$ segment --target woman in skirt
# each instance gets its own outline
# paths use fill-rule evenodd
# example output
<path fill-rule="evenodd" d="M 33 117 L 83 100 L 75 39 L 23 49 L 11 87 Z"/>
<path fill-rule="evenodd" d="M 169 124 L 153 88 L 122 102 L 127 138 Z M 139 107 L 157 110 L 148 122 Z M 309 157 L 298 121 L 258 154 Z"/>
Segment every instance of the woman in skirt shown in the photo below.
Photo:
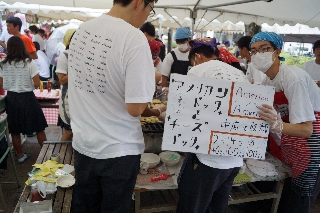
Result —
<path fill-rule="evenodd" d="M 18 155 L 18 163 L 23 163 L 32 155 L 22 152 L 20 133 L 24 134 L 32 132 L 36 132 L 37 134 L 38 143 L 42 146 L 42 142 L 46 140 L 46 136 L 44 129 L 48 126 L 42 110 L 33 92 L 34 87 L 39 87 L 40 83 L 38 67 L 35 61 L 31 59 L 29 54 L 22 39 L 17 36 L 13 36 L 8 40 L 7 47 L 7 55 L 0 65 L 0 86 L 7 90 L 6 105 L 6 112 L 8 116 L 8 122 L 9 132 L 11 133 L 13 145 Z"/>

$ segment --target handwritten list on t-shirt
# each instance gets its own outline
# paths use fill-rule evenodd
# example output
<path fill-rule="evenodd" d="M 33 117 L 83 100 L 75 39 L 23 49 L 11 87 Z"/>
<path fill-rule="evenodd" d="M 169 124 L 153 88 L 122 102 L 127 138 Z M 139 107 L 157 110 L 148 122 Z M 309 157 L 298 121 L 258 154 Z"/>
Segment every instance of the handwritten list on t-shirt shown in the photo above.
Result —
<path fill-rule="evenodd" d="M 257 106 L 264 104 L 272 105 L 275 90 L 274 87 L 263 86 L 222 80 L 217 80 L 172 74 L 170 83 L 167 110 L 163 139 L 162 150 L 169 150 L 207 154 L 225 156 L 232 156 L 248 158 L 264 159 L 269 131 L 269 127 L 268 123 L 261 119 L 257 112 L 258 110 Z"/>

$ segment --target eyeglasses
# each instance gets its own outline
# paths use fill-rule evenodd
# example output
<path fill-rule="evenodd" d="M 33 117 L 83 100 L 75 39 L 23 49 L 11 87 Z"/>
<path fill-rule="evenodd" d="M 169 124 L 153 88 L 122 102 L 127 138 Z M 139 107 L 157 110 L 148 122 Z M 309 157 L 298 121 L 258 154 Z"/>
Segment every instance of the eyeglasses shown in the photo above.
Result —
<path fill-rule="evenodd" d="M 252 56 L 259 52 L 260 53 L 264 53 L 269 51 L 271 49 L 269 48 L 274 48 L 270 46 L 270 47 L 266 47 L 262 46 L 261 47 L 260 46 L 258 50 L 253 49 L 255 50 L 253 50 L 249 51 L 250 56 Z"/>
<path fill-rule="evenodd" d="M 153 8 L 147 0 L 143 0 L 146 2 L 144 3 L 147 3 L 150 8 L 150 12 L 149 17 L 153 17 L 156 13 L 154 10 L 154 6 Z"/>

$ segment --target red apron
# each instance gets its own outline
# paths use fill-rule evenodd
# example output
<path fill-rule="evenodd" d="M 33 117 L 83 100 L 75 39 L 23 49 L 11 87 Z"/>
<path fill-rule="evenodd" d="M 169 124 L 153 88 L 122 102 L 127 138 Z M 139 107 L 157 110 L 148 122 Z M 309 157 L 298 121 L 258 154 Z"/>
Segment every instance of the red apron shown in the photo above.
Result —
<path fill-rule="evenodd" d="M 310 138 L 302 138 L 298 137 L 290 136 L 283 134 L 281 140 L 281 147 L 278 146 L 271 136 L 270 139 L 270 145 L 271 153 L 277 157 L 287 165 L 292 168 L 292 177 L 293 183 L 296 187 L 295 191 L 299 194 L 306 196 L 311 196 L 313 193 L 313 189 L 317 178 L 309 178 L 314 176 L 318 173 L 320 164 L 320 119 L 320 112 L 315 112 L 316 121 L 313 122 L 313 133 Z M 274 101 L 274 105 L 279 109 L 283 121 L 289 124 L 289 104 L 287 99 L 283 91 L 275 92 Z"/>

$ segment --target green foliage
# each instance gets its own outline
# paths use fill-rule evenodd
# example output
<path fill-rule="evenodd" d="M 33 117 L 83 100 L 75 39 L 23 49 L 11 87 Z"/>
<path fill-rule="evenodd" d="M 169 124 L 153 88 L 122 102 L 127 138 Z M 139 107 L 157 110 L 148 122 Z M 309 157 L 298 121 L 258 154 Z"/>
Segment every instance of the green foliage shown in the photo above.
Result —
<path fill-rule="evenodd" d="M 280 55 L 280 56 L 285 58 L 285 62 L 284 60 L 283 64 L 290 65 L 294 65 L 300 67 L 302 67 L 303 64 L 308 61 L 316 59 L 314 57 L 312 58 L 313 57 L 297 56 L 291 56 L 290 53 L 283 51 L 282 52 Z"/>
<path fill-rule="evenodd" d="M 176 48 L 177 46 L 176 42 L 174 40 L 172 43 L 172 48 Z M 167 42 L 165 44 L 168 48 L 168 42 Z"/>

